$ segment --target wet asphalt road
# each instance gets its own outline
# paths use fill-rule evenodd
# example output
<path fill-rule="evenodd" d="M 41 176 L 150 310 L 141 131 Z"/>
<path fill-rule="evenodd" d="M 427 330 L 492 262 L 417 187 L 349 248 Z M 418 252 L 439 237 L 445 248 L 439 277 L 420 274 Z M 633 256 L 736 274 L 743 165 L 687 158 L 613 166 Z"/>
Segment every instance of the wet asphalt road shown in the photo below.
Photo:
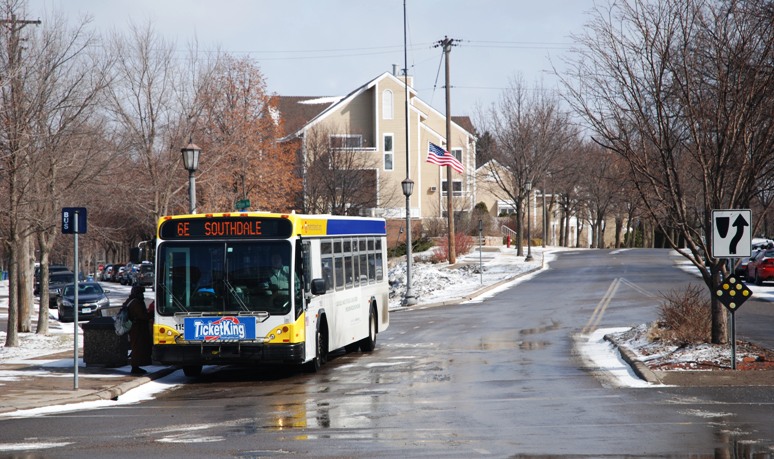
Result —
<path fill-rule="evenodd" d="M 517 457 L 521 456 L 752 457 L 752 453 L 774 451 L 774 427 L 771 422 L 774 394 L 771 388 L 617 388 L 583 363 L 575 351 L 574 337 L 584 329 L 630 326 L 656 319 L 659 293 L 698 279 L 675 268 L 667 250 L 642 250 L 633 252 L 585 251 L 561 253 L 550 269 L 484 302 L 453 306 L 420 308 L 392 314 L 390 329 L 379 335 L 374 354 L 337 354 L 317 375 L 277 368 L 243 369 L 230 367 L 202 376 L 155 399 L 138 405 L 30 419 L 0 421 L 0 443 L 36 436 L 63 443 L 44 452 L 47 457 L 97 456 L 130 457 Z M 738 334 L 744 338 L 743 310 L 738 313 Z M 762 308 L 762 317 L 772 323 Z"/>

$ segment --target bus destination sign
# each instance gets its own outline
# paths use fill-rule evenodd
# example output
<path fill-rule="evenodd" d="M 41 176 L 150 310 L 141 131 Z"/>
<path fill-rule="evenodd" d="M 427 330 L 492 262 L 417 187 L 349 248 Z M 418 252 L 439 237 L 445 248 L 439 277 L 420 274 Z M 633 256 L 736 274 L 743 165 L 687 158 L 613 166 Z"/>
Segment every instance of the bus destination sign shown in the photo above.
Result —
<path fill-rule="evenodd" d="M 165 240 L 178 239 L 213 239 L 236 238 L 286 238 L 291 236 L 292 226 L 290 220 L 279 218 L 239 217 L 170 219 L 162 222 L 159 231 L 160 238 Z"/>

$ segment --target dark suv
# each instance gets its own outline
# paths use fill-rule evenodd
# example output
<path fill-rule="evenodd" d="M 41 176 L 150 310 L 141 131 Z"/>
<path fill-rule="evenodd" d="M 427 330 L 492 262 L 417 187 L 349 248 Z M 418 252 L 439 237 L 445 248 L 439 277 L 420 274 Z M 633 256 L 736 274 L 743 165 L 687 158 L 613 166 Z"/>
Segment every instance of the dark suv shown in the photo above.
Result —
<path fill-rule="evenodd" d="M 41 270 L 40 266 L 36 266 L 34 274 L 34 294 L 39 296 L 40 292 L 40 274 Z M 61 272 L 70 272 L 70 269 L 65 266 L 61 265 L 49 265 L 49 279 L 54 273 Z"/>
<path fill-rule="evenodd" d="M 68 285 L 73 284 L 75 276 L 74 273 L 67 271 L 58 271 L 49 275 L 49 308 L 57 308 L 57 297 L 60 293 L 61 289 Z"/>
<path fill-rule="evenodd" d="M 154 284 L 154 264 L 144 262 L 139 265 L 135 265 L 130 273 L 131 278 L 130 285 L 150 286 L 152 288 Z"/>

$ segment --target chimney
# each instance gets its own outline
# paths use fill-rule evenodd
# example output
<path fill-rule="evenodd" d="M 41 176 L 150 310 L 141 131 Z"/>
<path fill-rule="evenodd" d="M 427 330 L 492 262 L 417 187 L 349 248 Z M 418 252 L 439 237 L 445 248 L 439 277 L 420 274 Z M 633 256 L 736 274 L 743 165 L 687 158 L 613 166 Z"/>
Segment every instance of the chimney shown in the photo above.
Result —
<path fill-rule="evenodd" d="M 404 69 L 400 69 L 400 75 L 398 72 L 398 65 L 396 64 L 392 64 L 393 69 L 392 74 L 397 78 L 401 80 L 401 81 L 406 80 L 409 87 L 413 87 L 413 77 L 408 77 L 405 72 Z"/>

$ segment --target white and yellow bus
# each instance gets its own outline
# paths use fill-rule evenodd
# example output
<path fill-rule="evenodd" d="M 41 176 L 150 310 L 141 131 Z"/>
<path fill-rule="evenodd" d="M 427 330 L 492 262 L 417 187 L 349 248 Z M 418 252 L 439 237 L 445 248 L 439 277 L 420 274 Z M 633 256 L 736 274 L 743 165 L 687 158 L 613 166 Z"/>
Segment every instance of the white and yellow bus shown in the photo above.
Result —
<path fill-rule="evenodd" d="M 183 366 L 186 376 L 200 375 L 203 365 L 263 363 L 304 364 L 315 372 L 326 361 L 328 353 L 338 349 L 372 351 L 378 334 L 389 326 L 386 256 L 386 224 L 384 219 L 335 216 L 244 212 L 167 216 L 159 220 L 157 231 L 153 357 L 159 363 Z"/>

